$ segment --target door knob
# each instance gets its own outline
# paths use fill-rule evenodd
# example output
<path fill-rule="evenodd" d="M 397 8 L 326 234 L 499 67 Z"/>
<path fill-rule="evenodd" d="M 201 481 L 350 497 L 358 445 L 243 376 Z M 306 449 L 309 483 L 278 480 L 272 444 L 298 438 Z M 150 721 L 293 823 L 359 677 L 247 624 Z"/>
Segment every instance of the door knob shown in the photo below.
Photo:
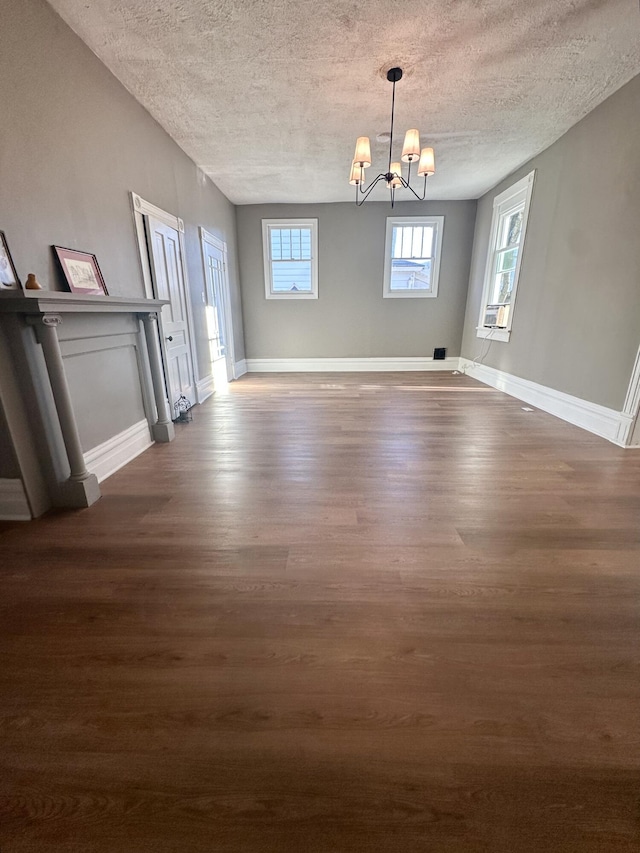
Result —
<path fill-rule="evenodd" d="M 172 336 L 168 336 L 167 338 L 166 336 L 166 340 L 170 342 L 174 341 Z"/>

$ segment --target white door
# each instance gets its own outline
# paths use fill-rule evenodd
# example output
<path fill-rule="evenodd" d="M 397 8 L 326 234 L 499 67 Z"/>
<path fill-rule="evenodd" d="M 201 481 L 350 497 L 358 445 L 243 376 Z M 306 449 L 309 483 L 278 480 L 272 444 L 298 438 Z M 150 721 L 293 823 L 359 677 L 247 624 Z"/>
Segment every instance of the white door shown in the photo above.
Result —
<path fill-rule="evenodd" d="M 234 378 L 233 371 L 233 357 L 232 331 L 229 300 L 229 293 L 225 244 L 202 229 L 202 246 L 206 278 L 207 300 L 207 325 L 214 386 L 219 387 Z"/>
<path fill-rule="evenodd" d="M 196 403 L 194 376 L 190 346 L 185 287 L 178 230 L 150 216 L 145 217 L 152 275 L 157 298 L 170 301 L 162 310 L 162 332 L 164 337 L 162 348 L 168 385 L 169 402 L 172 418 L 175 418 L 175 404 L 182 394 L 192 403 Z"/>

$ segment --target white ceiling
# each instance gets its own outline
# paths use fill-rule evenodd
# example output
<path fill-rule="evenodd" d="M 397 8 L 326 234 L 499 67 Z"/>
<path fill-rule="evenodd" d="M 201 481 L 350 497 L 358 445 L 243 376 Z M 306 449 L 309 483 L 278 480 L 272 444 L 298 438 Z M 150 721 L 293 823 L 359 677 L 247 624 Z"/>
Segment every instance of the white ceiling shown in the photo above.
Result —
<path fill-rule="evenodd" d="M 373 174 L 386 170 L 385 145 L 373 143 L 376 135 L 388 130 L 391 90 L 385 71 L 396 64 L 406 72 L 397 89 L 397 145 L 408 127 L 419 127 L 423 143 L 435 146 L 438 172 L 428 183 L 431 199 L 475 198 L 550 143 L 640 71 L 639 0 L 415 0 L 406 4 L 393 0 L 95 0 L 50 0 L 51 5 L 234 203 L 351 201 L 353 189 L 347 182 L 356 136 L 372 136 Z"/>

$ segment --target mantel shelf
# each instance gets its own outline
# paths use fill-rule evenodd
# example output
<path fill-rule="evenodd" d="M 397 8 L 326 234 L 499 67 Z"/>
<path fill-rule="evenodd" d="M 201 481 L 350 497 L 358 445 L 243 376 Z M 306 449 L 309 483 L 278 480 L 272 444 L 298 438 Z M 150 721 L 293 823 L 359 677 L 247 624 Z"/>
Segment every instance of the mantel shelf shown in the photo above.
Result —
<path fill-rule="evenodd" d="M 12 291 L 0 292 L 0 313 L 14 313 L 34 315 L 52 313 L 132 313 L 157 312 L 165 305 L 170 304 L 165 300 L 113 296 L 87 295 L 55 291 L 35 290 L 19 293 Z"/>

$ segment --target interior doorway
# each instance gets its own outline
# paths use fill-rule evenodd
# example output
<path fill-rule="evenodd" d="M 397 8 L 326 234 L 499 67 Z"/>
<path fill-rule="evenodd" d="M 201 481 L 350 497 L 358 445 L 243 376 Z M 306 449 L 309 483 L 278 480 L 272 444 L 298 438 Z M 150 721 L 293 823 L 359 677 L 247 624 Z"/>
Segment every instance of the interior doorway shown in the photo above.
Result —
<path fill-rule="evenodd" d="M 207 330 L 211 363 L 215 390 L 222 390 L 234 377 L 233 331 L 231 314 L 226 243 L 208 232 L 202 226 L 200 230 L 206 289 L 206 302 Z"/>
<path fill-rule="evenodd" d="M 162 307 L 162 331 L 169 399 L 174 416 L 176 403 L 182 395 L 192 403 L 196 401 L 193 365 L 189 344 L 189 331 L 187 315 L 187 301 L 178 230 L 164 223 L 152 216 L 145 216 L 145 225 L 155 291 L 158 299 L 168 300 L 169 304 Z"/>
<path fill-rule="evenodd" d="M 196 403 L 195 358 L 193 343 L 191 307 L 188 296 L 183 244 L 184 228 L 183 221 L 132 193 L 132 197 L 140 256 L 147 297 L 167 300 L 168 304 L 162 307 L 160 343 L 163 360 L 169 407 L 172 418 L 176 415 L 175 404 L 182 395 L 192 403 Z"/>

